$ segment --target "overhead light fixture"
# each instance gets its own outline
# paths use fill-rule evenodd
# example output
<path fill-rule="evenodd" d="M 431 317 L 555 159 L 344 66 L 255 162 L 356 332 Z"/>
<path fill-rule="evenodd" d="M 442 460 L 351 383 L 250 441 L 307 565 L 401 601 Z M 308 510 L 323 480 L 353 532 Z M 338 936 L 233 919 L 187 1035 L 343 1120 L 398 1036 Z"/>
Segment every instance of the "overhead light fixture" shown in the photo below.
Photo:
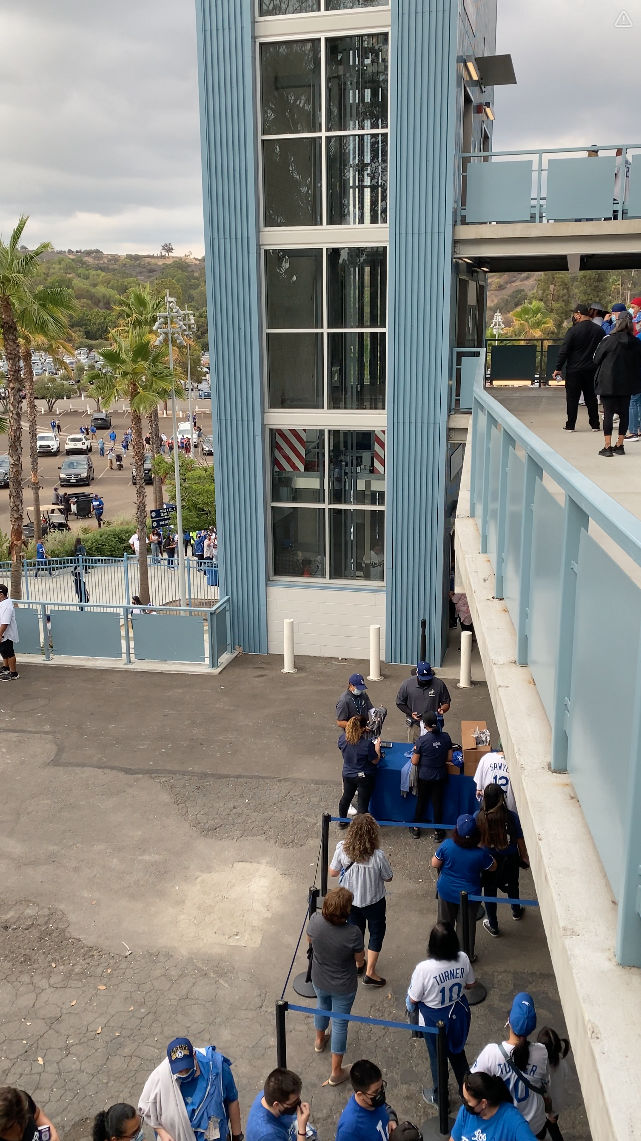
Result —
<path fill-rule="evenodd" d="M 490 267 L 486 266 L 481 266 L 479 267 L 482 272 L 486 272 L 486 273 L 490 272 Z"/>
<path fill-rule="evenodd" d="M 480 79 L 478 68 L 475 59 L 472 57 L 465 59 L 464 64 L 467 74 L 468 79 L 476 83 L 478 83 Z"/>
<path fill-rule="evenodd" d="M 492 107 L 490 102 L 485 102 L 483 106 L 485 115 L 490 121 L 494 121 L 495 115 Z"/>

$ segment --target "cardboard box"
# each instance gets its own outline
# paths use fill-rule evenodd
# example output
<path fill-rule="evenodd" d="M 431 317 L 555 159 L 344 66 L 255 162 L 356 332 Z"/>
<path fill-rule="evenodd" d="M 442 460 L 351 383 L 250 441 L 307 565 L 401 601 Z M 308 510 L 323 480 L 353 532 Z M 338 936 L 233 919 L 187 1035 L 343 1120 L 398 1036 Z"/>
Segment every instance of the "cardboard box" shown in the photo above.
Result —
<path fill-rule="evenodd" d="M 477 746 L 473 733 L 477 729 L 487 729 L 487 723 L 483 721 L 461 721 L 461 745 L 463 753 L 463 775 L 474 777 L 480 760 L 483 755 L 491 751 L 491 746 Z"/>
<path fill-rule="evenodd" d="M 451 762 L 446 762 L 447 775 L 461 775 L 462 771 L 460 767 L 456 765 Z"/>

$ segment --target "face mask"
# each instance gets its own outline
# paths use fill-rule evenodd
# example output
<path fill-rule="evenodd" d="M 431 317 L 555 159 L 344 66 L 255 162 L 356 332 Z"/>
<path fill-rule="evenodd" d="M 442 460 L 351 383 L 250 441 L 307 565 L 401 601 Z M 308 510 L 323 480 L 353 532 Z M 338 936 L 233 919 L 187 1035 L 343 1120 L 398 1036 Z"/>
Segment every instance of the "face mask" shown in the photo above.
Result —
<path fill-rule="evenodd" d="M 292 1106 L 282 1107 L 282 1112 L 281 1116 L 285 1117 L 290 1116 L 296 1116 L 297 1111 L 301 1104 L 301 1099 L 299 1098 L 296 1103 Z"/>
<path fill-rule="evenodd" d="M 480 1102 L 474 1108 L 463 1098 L 465 1107 L 468 1113 L 473 1116 L 480 1116 L 482 1111 L 481 1110 Z"/>
<path fill-rule="evenodd" d="M 369 1095 L 370 1104 L 371 1104 L 373 1108 L 377 1108 L 383 1106 L 386 1100 L 386 1093 L 384 1085 L 377 1093 L 373 1095 Z"/>
<path fill-rule="evenodd" d="M 195 1075 L 195 1068 L 193 1065 L 189 1072 L 182 1074 L 176 1074 L 175 1076 L 180 1083 L 185 1082 L 191 1080 Z"/>
<path fill-rule="evenodd" d="M 143 1141 L 144 1133 L 144 1128 L 141 1126 L 139 1130 L 128 1141 Z"/>

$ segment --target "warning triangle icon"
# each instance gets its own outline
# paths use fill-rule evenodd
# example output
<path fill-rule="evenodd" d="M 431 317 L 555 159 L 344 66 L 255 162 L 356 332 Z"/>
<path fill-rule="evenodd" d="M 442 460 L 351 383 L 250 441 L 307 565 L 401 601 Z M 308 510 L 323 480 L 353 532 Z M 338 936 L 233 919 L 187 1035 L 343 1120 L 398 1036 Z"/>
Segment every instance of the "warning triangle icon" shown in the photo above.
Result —
<path fill-rule="evenodd" d="M 633 26 L 631 18 L 627 11 L 622 10 L 616 20 L 614 26 L 617 28 L 630 28 Z"/>

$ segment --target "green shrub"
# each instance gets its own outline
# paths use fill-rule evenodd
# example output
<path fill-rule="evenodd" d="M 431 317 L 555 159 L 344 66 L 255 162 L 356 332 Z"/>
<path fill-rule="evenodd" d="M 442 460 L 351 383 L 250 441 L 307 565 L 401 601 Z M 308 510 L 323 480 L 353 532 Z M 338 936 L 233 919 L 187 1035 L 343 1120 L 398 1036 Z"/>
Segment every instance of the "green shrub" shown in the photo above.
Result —
<path fill-rule="evenodd" d="M 137 529 L 134 521 L 120 522 L 105 525 L 101 528 L 82 533 L 82 540 L 89 557 L 114 558 L 122 558 L 124 552 L 131 553 L 131 549 L 129 545 L 129 540 L 132 534 Z"/>

